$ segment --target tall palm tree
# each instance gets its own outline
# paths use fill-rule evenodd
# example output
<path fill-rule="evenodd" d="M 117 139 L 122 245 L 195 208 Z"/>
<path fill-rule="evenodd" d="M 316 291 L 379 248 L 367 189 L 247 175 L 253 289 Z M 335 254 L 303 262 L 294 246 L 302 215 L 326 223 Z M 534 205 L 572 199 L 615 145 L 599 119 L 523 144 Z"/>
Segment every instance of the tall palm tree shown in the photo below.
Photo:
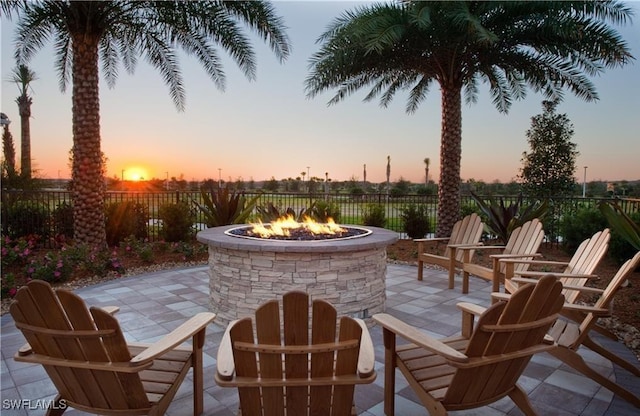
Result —
<path fill-rule="evenodd" d="M 13 71 L 11 77 L 11 82 L 13 82 L 19 87 L 20 95 L 15 99 L 18 106 L 21 123 L 21 163 L 20 168 L 21 176 L 26 179 L 31 179 L 32 174 L 31 163 L 31 148 L 30 123 L 32 99 L 28 94 L 31 82 L 37 79 L 35 72 L 25 65 L 18 65 Z"/>
<path fill-rule="evenodd" d="M 426 158 L 424 159 L 425 167 L 425 185 L 428 186 L 429 182 L 429 172 L 430 162 L 430 158 Z"/>
<path fill-rule="evenodd" d="M 460 169 L 462 130 L 461 120 L 462 92 L 469 103 L 476 102 L 480 81 L 488 85 L 494 104 L 499 111 L 507 112 L 513 100 L 525 98 L 527 86 L 549 98 L 561 98 L 565 88 L 586 101 L 597 100 L 597 94 L 590 78 L 602 72 L 605 68 L 624 64 L 633 59 L 625 42 L 608 23 L 619 24 L 630 20 L 632 11 L 616 0 L 587 1 L 470 2 L 462 1 L 428 2 L 408 1 L 362 6 L 337 18 L 320 37 L 321 49 L 311 57 L 311 71 L 305 83 L 308 97 L 313 97 L 329 89 L 338 89 L 328 104 L 334 104 L 364 87 L 371 87 L 365 101 L 380 97 L 380 105 L 387 106 L 398 91 L 409 90 L 406 112 L 413 113 L 427 96 L 433 84 L 439 85 L 442 106 L 438 219 L 437 236 L 447 235 L 460 214 Z"/>
<path fill-rule="evenodd" d="M 132 73 L 140 56 L 144 56 L 161 74 L 178 109 L 184 110 L 185 93 L 177 56 L 177 47 L 196 57 L 217 87 L 224 89 L 225 77 L 217 47 L 225 49 L 249 79 L 255 78 L 256 65 L 254 52 L 249 39 L 243 31 L 242 25 L 247 26 L 269 45 L 281 62 L 288 56 L 290 47 L 281 18 L 276 15 L 273 6 L 265 1 L 165 1 L 157 2 L 135 1 L 39 1 L 20 3 L 17 24 L 16 58 L 19 63 L 26 63 L 51 36 L 54 41 L 56 57 L 55 65 L 60 74 L 60 84 L 63 91 L 71 80 L 72 86 L 73 178 L 74 220 L 75 241 L 96 246 L 106 246 L 105 222 L 103 210 L 104 182 L 101 174 L 99 76 L 99 63 L 108 86 L 113 87 L 118 74 L 118 66 L 121 61 L 127 71 Z M 1 10 L 10 17 L 13 10 Z"/>

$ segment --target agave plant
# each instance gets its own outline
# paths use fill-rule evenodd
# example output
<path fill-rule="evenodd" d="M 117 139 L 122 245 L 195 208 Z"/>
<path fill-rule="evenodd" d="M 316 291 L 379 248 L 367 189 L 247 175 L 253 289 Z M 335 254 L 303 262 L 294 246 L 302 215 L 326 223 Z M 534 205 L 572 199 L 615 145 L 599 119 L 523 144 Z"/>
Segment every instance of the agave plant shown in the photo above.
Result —
<path fill-rule="evenodd" d="M 270 222 L 285 217 L 290 217 L 299 222 L 303 221 L 305 217 L 311 217 L 311 212 L 315 206 L 315 202 L 308 208 L 302 208 L 297 214 L 294 208 L 289 207 L 283 212 L 275 205 L 271 202 L 268 202 L 264 205 L 256 206 L 257 217 L 264 222 Z"/>
<path fill-rule="evenodd" d="M 617 201 L 613 200 L 614 201 L 602 201 L 599 205 L 599 209 L 603 215 L 604 215 L 612 229 L 633 246 L 636 250 L 640 250 L 640 226 L 628 215 L 624 211 Z"/>
<path fill-rule="evenodd" d="M 548 200 L 536 201 L 528 205 L 524 205 L 523 194 L 519 195 L 516 201 L 507 206 L 501 196 L 498 201 L 491 197 L 489 197 L 487 202 L 472 192 L 471 194 L 481 210 L 487 218 L 486 224 L 490 231 L 498 237 L 503 243 L 507 243 L 513 230 L 517 228 L 526 222 L 536 218 L 542 219 L 548 211 Z"/>
<path fill-rule="evenodd" d="M 261 195 L 257 195 L 249 199 L 246 198 L 242 192 L 237 193 L 229 190 L 228 186 L 224 188 L 215 188 L 212 185 L 208 191 L 204 189 L 201 190 L 202 204 L 194 200 L 195 204 L 205 216 L 207 227 L 213 227 L 225 225 L 245 223 L 255 207 Z"/>

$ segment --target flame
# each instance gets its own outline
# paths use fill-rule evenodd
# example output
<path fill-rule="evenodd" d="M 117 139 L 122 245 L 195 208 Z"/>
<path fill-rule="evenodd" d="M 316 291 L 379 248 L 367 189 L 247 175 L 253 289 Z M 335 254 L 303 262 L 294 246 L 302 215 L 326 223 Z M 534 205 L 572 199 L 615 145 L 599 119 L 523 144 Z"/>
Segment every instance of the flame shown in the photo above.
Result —
<path fill-rule="evenodd" d="M 265 225 L 260 221 L 257 223 L 251 223 L 251 234 L 258 236 L 262 238 L 267 238 L 275 236 L 282 236 L 287 237 L 291 236 L 292 230 L 301 229 L 303 228 L 313 235 L 321 234 L 327 234 L 332 235 L 346 231 L 345 229 L 336 224 L 332 218 L 328 218 L 327 223 L 319 223 L 309 217 L 305 216 L 302 222 L 298 222 L 290 215 L 280 218 Z"/>

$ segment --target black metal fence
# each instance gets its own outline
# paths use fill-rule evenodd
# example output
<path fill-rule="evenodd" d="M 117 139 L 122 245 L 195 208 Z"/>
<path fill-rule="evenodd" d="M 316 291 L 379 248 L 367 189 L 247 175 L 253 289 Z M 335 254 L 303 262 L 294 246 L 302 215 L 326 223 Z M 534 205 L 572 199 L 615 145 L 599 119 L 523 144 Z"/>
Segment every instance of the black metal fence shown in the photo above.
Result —
<path fill-rule="evenodd" d="M 270 202 L 282 211 L 289 207 L 299 212 L 319 200 L 330 202 L 340 213 L 338 222 L 345 224 L 363 224 L 363 213 L 370 204 L 378 204 L 384 207 L 386 222 L 385 228 L 397 231 L 403 238 L 402 210 L 413 203 L 425 206 L 430 219 L 431 231 L 436 229 L 437 195 L 412 195 L 362 194 L 358 195 L 319 193 L 314 194 L 302 193 L 244 193 L 248 198 L 259 195 L 258 205 L 265 205 Z M 66 191 L 2 191 L 2 235 L 20 236 L 20 230 L 42 230 L 44 235 L 55 236 L 61 226 L 55 221 L 56 213 L 65 207 L 69 210 L 72 203 L 71 193 Z M 107 192 L 105 196 L 105 206 L 112 203 L 128 201 L 144 205 L 148 213 L 148 238 L 152 241 L 160 239 L 158 231 L 160 222 L 158 213 L 161 206 L 184 201 L 192 206 L 195 221 L 193 226 L 196 231 L 206 228 L 206 217 L 197 207 L 196 202 L 203 203 L 200 192 L 190 191 L 148 192 Z M 561 239 L 559 225 L 562 218 L 573 215 L 581 208 L 597 207 L 598 203 L 607 198 L 593 198 L 570 197 L 550 199 L 550 214 L 544 224 L 547 241 L 555 242 Z M 640 199 L 627 199 L 618 200 L 625 212 L 631 213 L 640 211 Z M 462 215 L 478 210 L 475 200 L 469 196 L 463 196 L 461 200 Z M 38 215 L 12 215 L 15 206 L 27 206 L 39 213 Z M 503 196 L 503 200 L 506 206 L 516 201 L 518 196 Z M 43 240 L 44 245 L 52 243 Z M 39 222 L 29 224 L 29 220 Z"/>

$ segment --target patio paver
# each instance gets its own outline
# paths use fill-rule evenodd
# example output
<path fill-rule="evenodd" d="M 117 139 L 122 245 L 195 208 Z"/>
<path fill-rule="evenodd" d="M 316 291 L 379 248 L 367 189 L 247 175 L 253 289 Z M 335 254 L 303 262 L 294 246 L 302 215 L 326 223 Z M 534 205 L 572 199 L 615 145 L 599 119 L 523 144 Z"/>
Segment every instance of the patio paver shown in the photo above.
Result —
<path fill-rule="evenodd" d="M 80 289 L 76 291 L 91 306 L 119 305 L 121 309 L 117 316 L 128 340 L 150 342 L 156 340 L 197 312 L 208 310 L 208 268 L 203 266 L 163 271 L 115 280 Z M 460 294 L 461 279 L 456 279 L 457 288 L 448 291 L 446 273 L 440 270 L 425 269 L 424 281 L 418 283 L 416 266 L 389 264 L 386 277 L 387 299 L 387 312 L 438 337 L 448 336 L 458 332 L 460 324 L 460 314 L 454 304 L 465 301 L 487 306 L 489 302 L 490 284 L 479 279 L 471 279 L 470 294 Z M 519 381 L 529 395 L 535 409 L 542 415 L 628 416 L 640 414 L 638 409 L 547 354 L 539 354 L 534 357 Z M 1 317 L 0 413 L 4 416 L 17 415 L 37 416 L 46 414 L 42 407 L 55 396 L 55 391 L 42 367 L 16 362 L 11 357 L 25 341 L 8 314 Z M 204 369 L 205 373 L 204 415 L 212 416 L 236 415 L 238 399 L 236 390 L 219 388 L 214 381 L 217 350 L 224 328 L 214 323 L 209 326 L 205 347 Z M 370 330 L 376 349 L 378 378 L 373 384 L 356 386 L 356 405 L 360 415 L 371 416 L 383 415 L 384 357 L 381 327 L 373 326 Z M 640 379 L 582 347 L 579 351 L 594 368 L 612 377 L 634 393 L 640 396 Z M 396 414 L 401 416 L 426 415 L 426 411 L 400 374 L 396 384 Z M 192 381 L 186 379 L 167 412 L 169 416 L 192 415 Z M 454 415 L 521 415 L 510 399 L 506 398 L 484 408 L 450 413 Z M 628 359 L 633 360 L 633 353 L 621 343 L 596 335 L 597 341 Z M 64 415 L 76 416 L 86 414 L 70 408 Z"/>

